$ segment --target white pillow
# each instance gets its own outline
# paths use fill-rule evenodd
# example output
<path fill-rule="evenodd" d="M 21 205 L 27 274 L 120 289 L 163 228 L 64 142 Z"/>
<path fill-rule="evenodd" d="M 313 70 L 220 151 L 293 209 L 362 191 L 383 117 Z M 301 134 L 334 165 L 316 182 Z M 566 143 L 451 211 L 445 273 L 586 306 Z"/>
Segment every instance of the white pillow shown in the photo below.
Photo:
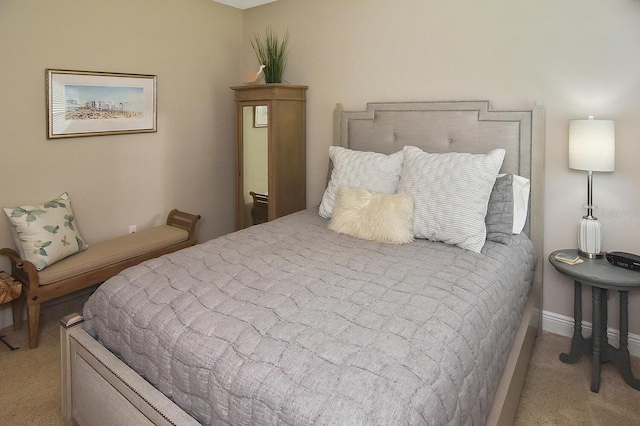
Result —
<path fill-rule="evenodd" d="M 329 149 L 329 154 L 333 164 L 333 169 L 319 209 L 319 214 L 326 219 L 331 219 L 334 203 L 339 187 L 343 186 L 362 187 L 374 191 L 389 194 L 395 194 L 403 163 L 403 155 L 402 151 L 389 155 L 371 152 L 355 151 L 332 145 Z"/>
<path fill-rule="evenodd" d="M 513 175 L 513 202 L 514 206 L 513 219 L 513 234 L 520 234 L 524 228 L 528 214 L 528 205 L 530 190 L 530 180 L 524 177 L 517 175 Z M 498 177 L 504 176 L 504 174 L 499 174 Z"/>
<path fill-rule="evenodd" d="M 89 248 L 80 235 L 68 195 L 64 193 L 57 198 L 41 205 L 25 206 L 3 209 L 10 222 L 16 244 L 21 258 L 34 264 L 37 270 L 41 270 L 66 257 Z"/>
<path fill-rule="evenodd" d="M 404 163 L 397 193 L 408 193 L 413 196 L 415 205 L 414 230 L 414 237 L 449 243 L 479 253 L 484 245 L 486 238 L 485 218 L 490 194 L 505 155 L 505 149 L 496 149 L 486 155 L 461 153 L 429 154 L 416 147 L 404 147 Z"/>
<path fill-rule="evenodd" d="M 514 175 L 513 187 L 514 189 L 514 225 L 513 234 L 520 234 L 524 228 L 528 214 L 528 205 L 530 190 L 530 183 L 529 179 L 520 176 Z"/>
<path fill-rule="evenodd" d="M 412 197 L 408 194 L 386 194 L 371 192 L 364 188 L 343 186 L 339 190 L 336 198 L 332 217 L 329 224 L 329 229 L 358 238 L 378 242 L 396 244 L 405 244 L 413 241 L 413 229 L 414 205 Z"/>

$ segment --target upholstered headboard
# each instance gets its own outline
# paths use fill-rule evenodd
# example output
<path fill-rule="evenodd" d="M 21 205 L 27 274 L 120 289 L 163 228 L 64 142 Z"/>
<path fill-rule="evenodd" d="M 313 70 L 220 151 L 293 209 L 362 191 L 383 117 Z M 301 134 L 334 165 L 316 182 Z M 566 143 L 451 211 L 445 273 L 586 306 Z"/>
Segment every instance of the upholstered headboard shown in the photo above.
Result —
<path fill-rule="evenodd" d="M 372 151 L 388 154 L 401 150 L 405 146 L 416 146 L 427 152 L 436 153 L 454 152 L 487 153 L 494 148 L 504 148 L 506 153 L 501 172 L 517 174 L 531 180 L 531 190 L 528 219 L 524 231 L 532 239 L 538 255 L 537 278 L 541 283 L 543 259 L 544 181 L 544 111 L 541 105 L 525 111 L 492 111 L 489 101 L 453 101 L 449 102 L 368 103 L 366 111 L 343 111 L 341 104 L 337 105 L 335 113 L 334 144 L 355 150 Z"/>

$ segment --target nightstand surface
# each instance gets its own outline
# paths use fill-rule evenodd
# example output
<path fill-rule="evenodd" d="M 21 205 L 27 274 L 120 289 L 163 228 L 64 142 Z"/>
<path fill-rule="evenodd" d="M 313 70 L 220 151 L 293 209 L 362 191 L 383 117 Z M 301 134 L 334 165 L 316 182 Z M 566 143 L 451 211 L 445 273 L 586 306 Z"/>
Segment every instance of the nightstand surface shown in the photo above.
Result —
<path fill-rule="evenodd" d="M 552 252 L 549 256 L 549 260 L 554 267 L 561 273 L 575 280 L 580 281 L 585 284 L 594 285 L 604 288 L 626 291 L 636 289 L 640 289 L 640 272 L 615 266 L 610 263 L 604 258 L 596 259 L 580 258 L 585 262 L 575 265 L 571 265 L 555 260 L 554 256 L 559 252 L 575 255 L 579 254 L 577 249 L 565 249 Z"/>

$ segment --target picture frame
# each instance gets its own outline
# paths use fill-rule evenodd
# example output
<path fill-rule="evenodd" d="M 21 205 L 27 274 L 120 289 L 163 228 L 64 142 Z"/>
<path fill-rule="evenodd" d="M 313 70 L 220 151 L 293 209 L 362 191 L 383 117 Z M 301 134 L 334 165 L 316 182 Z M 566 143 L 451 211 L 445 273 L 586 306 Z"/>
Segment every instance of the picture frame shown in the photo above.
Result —
<path fill-rule="evenodd" d="M 254 107 L 254 128 L 264 127 L 268 127 L 268 105 L 258 105 Z"/>
<path fill-rule="evenodd" d="M 46 74 L 47 139 L 139 133 L 157 132 L 157 76 L 153 75 L 47 69 Z"/>

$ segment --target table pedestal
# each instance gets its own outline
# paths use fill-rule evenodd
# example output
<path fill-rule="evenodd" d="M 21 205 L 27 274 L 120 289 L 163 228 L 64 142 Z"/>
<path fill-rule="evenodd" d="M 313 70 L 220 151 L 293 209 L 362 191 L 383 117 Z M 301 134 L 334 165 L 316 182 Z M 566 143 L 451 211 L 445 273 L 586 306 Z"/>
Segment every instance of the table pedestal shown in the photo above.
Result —
<path fill-rule="evenodd" d="M 627 383 L 636 390 L 640 390 L 640 380 L 634 378 L 630 364 L 630 355 L 628 349 L 628 291 L 619 291 L 620 297 L 620 316 L 619 320 L 620 334 L 620 340 L 618 349 L 608 343 L 607 330 L 607 289 L 592 286 L 593 322 L 592 338 L 584 338 L 582 334 L 582 284 L 575 280 L 574 287 L 574 332 L 570 352 L 560 354 L 560 360 L 565 363 L 572 364 L 576 362 L 585 354 L 591 354 L 593 358 L 592 371 L 591 392 L 599 392 L 601 364 L 605 362 L 611 362 L 616 366 Z"/>

